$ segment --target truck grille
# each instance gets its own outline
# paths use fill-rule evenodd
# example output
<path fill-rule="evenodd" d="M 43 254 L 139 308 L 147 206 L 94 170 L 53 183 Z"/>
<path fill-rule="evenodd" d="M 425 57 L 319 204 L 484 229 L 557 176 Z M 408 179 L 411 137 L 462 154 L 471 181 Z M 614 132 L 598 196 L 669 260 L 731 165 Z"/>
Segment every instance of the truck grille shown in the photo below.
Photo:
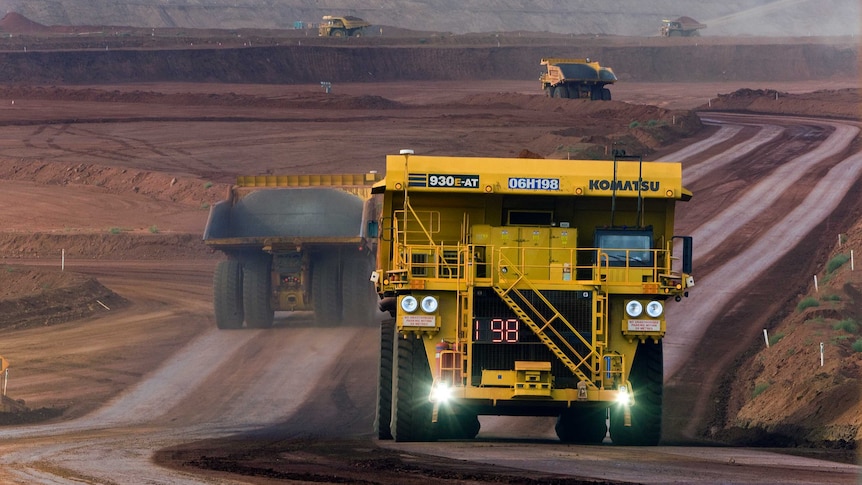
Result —
<path fill-rule="evenodd" d="M 530 329 L 526 324 L 518 324 L 517 338 L 513 335 L 499 339 L 487 329 L 491 320 L 514 321 L 517 317 L 504 301 L 490 288 L 475 288 L 474 293 L 474 319 L 471 374 L 473 385 L 478 385 L 483 370 L 513 370 L 516 361 L 550 361 L 556 388 L 574 388 L 578 382 L 575 376 Z M 575 350 L 581 356 L 589 354 L 593 345 L 593 314 L 592 293 L 588 291 L 549 291 L 541 293 L 552 305 L 591 346 L 586 345 L 559 319 L 550 323 Z M 533 307 L 548 321 L 554 316 L 554 310 L 546 306 L 535 292 L 524 290 L 523 294 Z M 533 317 L 536 324 L 543 325 L 538 317 Z M 582 368 L 588 374 L 592 371 L 588 368 Z"/>

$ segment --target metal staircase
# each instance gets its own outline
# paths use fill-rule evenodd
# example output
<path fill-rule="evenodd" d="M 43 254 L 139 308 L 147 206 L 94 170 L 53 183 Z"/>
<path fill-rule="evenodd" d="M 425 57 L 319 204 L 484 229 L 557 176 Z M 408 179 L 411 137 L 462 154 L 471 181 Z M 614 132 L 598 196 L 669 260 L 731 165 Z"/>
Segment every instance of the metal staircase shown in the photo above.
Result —
<path fill-rule="evenodd" d="M 557 357 L 569 370 L 590 388 L 597 388 L 591 377 L 584 373 L 580 367 L 590 359 L 592 352 L 582 357 L 551 324 L 555 319 L 565 324 L 588 347 L 592 349 L 591 342 L 586 341 L 572 326 L 565 318 L 529 280 L 523 274 L 518 272 L 515 265 L 504 265 L 508 270 L 516 272 L 515 279 L 509 280 L 502 273 L 499 280 L 501 284 L 506 283 L 506 289 L 496 284 L 492 286 L 494 290 L 509 307 L 539 338 Z M 517 286 L 522 283 L 527 286 L 529 290 L 535 293 L 553 314 L 552 318 L 546 319 Z M 549 332 L 560 342 L 564 345 L 565 349 L 560 347 L 551 336 Z M 521 305 L 514 299 L 513 295 L 520 300 Z M 537 324 L 536 320 L 540 321 L 542 325 Z"/>

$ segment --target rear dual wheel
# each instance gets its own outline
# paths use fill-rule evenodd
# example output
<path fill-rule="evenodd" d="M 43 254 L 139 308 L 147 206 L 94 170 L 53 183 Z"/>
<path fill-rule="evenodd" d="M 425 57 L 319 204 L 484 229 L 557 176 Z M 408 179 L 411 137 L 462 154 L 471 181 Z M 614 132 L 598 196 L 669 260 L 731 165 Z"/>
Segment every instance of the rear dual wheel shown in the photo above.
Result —
<path fill-rule="evenodd" d="M 273 323 L 274 313 L 271 302 L 271 281 L 270 260 L 268 256 L 243 259 L 231 259 L 217 263 L 214 275 L 213 296 L 216 324 L 219 329 L 237 329 L 242 327 L 244 320 L 248 328 L 270 328 Z"/>
<path fill-rule="evenodd" d="M 318 255 L 314 260 L 312 278 L 312 300 L 314 304 L 315 321 L 321 325 L 334 325 L 341 322 L 342 304 L 340 274 L 340 260 L 337 254 L 327 254 Z"/>
<path fill-rule="evenodd" d="M 553 98 L 569 98 L 569 88 L 565 85 L 561 84 L 553 88 Z"/>
<path fill-rule="evenodd" d="M 218 262 L 214 273 L 213 296 L 216 324 L 219 329 L 236 329 L 241 328 L 244 320 L 243 301 L 242 268 L 240 261 L 233 259 Z"/>
<path fill-rule="evenodd" d="M 269 328 L 273 326 L 274 314 L 271 299 L 272 295 L 271 258 L 267 256 L 250 258 L 243 264 L 243 306 L 247 328 Z"/>
<path fill-rule="evenodd" d="M 335 252 L 317 254 L 314 260 L 312 272 L 312 298 L 316 322 L 320 324 L 334 325 L 343 323 L 356 324 L 367 324 L 375 319 L 377 298 L 370 277 L 372 266 L 371 259 L 364 253 L 346 255 Z"/>

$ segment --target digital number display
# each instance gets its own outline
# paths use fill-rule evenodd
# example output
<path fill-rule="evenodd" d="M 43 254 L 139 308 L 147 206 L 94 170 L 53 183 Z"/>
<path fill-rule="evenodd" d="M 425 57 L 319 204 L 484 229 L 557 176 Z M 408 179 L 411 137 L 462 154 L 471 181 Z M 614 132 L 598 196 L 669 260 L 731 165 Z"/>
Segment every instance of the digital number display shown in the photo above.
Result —
<path fill-rule="evenodd" d="M 516 344 L 520 342 L 520 320 L 513 318 L 479 318 L 474 320 L 473 337 L 473 342 L 490 343 Z"/>

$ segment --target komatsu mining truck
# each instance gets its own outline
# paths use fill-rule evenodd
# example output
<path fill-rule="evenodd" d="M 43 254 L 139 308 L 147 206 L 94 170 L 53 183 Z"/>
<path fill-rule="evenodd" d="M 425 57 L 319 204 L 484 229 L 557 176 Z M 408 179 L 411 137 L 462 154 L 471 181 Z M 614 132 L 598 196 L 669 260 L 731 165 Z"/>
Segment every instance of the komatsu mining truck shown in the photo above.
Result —
<path fill-rule="evenodd" d="M 218 263 L 214 277 L 214 314 L 218 328 L 224 329 L 272 327 L 276 311 L 312 311 L 317 324 L 353 324 L 372 323 L 377 312 L 376 297 L 369 277 L 375 266 L 379 205 L 371 194 L 371 187 L 380 177 L 376 173 L 336 175 L 242 176 L 231 189 L 227 199 L 212 206 L 203 236 L 205 244 L 224 253 L 226 258 Z"/>
<path fill-rule="evenodd" d="M 380 297 L 380 308 L 393 316 L 382 324 L 378 409 L 375 429 L 381 439 L 408 441 L 475 438 L 480 429 L 479 415 L 540 416 L 557 417 L 555 429 L 561 442 L 600 443 L 606 437 L 608 416 L 614 444 L 655 445 L 660 439 L 663 389 L 663 340 L 667 327 L 665 312 L 668 302 L 686 296 L 693 285 L 691 237 L 674 236 L 674 213 L 677 202 L 690 200 L 692 194 L 682 186 L 681 164 L 617 159 L 612 161 L 481 158 L 415 156 L 407 150 L 387 157 L 385 178 L 374 185 L 373 192 L 383 195 L 377 269 L 372 277 Z"/>
<path fill-rule="evenodd" d="M 324 37 L 361 37 L 365 28 L 370 26 L 371 24 L 360 18 L 352 16 L 324 16 L 319 26 L 319 36 Z"/>
<path fill-rule="evenodd" d="M 611 92 L 606 86 L 614 83 L 618 80 L 612 69 L 589 59 L 543 58 L 540 63 L 545 68 L 540 75 L 540 81 L 545 95 L 549 97 L 577 99 L 604 100 L 611 100 Z"/>

